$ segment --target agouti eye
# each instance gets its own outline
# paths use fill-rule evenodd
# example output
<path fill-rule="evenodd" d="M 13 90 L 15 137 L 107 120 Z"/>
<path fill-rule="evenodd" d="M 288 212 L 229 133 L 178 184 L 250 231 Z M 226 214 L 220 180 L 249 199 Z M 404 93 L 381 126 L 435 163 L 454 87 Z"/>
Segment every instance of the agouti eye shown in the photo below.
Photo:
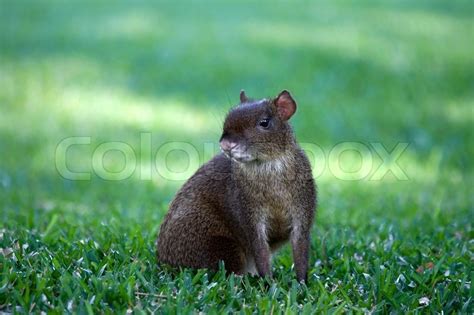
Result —
<path fill-rule="evenodd" d="M 270 119 L 263 119 L 259 121 L 259 126 L 263 128 L 268 128 L 270 124 Z"/>

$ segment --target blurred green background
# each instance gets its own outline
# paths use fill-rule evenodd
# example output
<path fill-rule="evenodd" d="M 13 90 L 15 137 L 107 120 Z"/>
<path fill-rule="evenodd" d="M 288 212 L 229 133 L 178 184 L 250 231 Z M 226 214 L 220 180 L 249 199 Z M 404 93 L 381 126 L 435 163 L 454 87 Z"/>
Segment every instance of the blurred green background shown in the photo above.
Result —
<path fill-rule="evenodd" d="M 40 294 L 44 294 L 52 307 L 69 307 L 73 310 L 90 307 L 141 308 L 153 302 L 153 296 L 146 297 L 138 307 L 136 291 L 181 290 L 170 272 L 166 272 L 168 287 L 156 274 L 152 242 L 171 199 L 183 181 L 169 181 L 153 172 L 152 180 L 140 180 L 140 165 L 129 180 L 105 181 L 92 172 L 92 153 L 99 144 L 112 141 L 127 142 L 143 165 L 153 165 L 155 152 L 167 141 L 191 142 L 199 151 L 202 163 L 212 156 L 204 151 L 204 143 L 217 143 L 226 111 L 237 102 L 242 87 L 251 97 L 272 97 L 284 88 L 290 90 L 298 102 L 298 110 L 292 121 L 298 141 L 320 145 L 326 154 L 325 161 L 312 161 L 325 171 L 317 178 L 320 202 L 313 236 L 312 272 L 331 282 L 342 281 L 341 291 L 318 306 L 384 310 L 406 310 L 424 306 L 418 299 L 429 295 L 431 310 L 457 310 L 471 306 L 468 300 L 472 253 L 474 127 L 474 7 L 472 1 L 421 1 L 215 2 L 75 2 L 0 1 L 0 203 L 2 232 L 0 242 L 2 249 L 21 250 L 23 244 L 39 255 L 14 262 L 5 252 L 1 262 L 0 308 L 49 309 Z M 327 154 L 340 142 L 360 142 L 372 150 L 370 143 L 381 143 L 390 151 L 399 143 L 410 144 L 397 162 L 410 179 L 402 182 L 390 174 L 375 182 L 368 177 L 357 181 L 342 181 L 327 169 Z M 59 176 L 55 163 L 56 148 L 62 139 L 73 136 L 91 136 L 91 145 L 73 147 L 68 153 L 68 165 L 72 170 L 92 173 L 90 181 L 70 181 Z M 371 275 L 386 262 L 390 267 L 389 289 L 356 279 L 346 280 L 355 257 L 363 257 L 363 272 Z M 97 261 L 86 255 L 92 272 L 79 281 L 73 275 L 72 261 L 91 250 L 86 239 L 100 245 Z M 418 268 L 431 261 L 438 267 L 415 287 L 399 288 L 395 282 L 402 272 L 408 283 Z M 122 297 L 119 289 L 85 304 L 102 291 L 91 283 L 91 276 L 118 288 L 132 277 L 135 283 Z M 103 157 L 105 166 L 112 171 L 122 170 L 124 157 L 114 150 Z M 341 156 L 341 169 L 356 171 L 361 163 L 360 155 L 348 153 Z M 188 159 L 177 151 L 167 160 L 171 168 L 179 171 Z M 292 267 L 290 253 L 287 248 L 275 259 L 274 266 Z M 140 149 L 140 134 L 152 133 L 151 149 Z M 283 297 L 276 299 L 277 310 L 298 307 Z M 204 307 L 191 298 L 186 305 L 191 310 L 208 310 Z M 348 287 L 367 284 L 367 296 Z M 214 306 L 229 307 L 225 299 L 213 298 Z M 114 248 L 123 256 L 113 259 L 106 253 Z M 35 278 L 40 272 L 47 283 L 42 287 Z M 374 151 L 373 173 L 381 162 Z M 315 296 L 323 296 L 321 287 L 314 284 Z M 58 265 L 51 269 L 51 256 L 57 255 Z M 249 292 L 248 304 L 261 299 Z M 228 311 L 243 307 L 234 301 Z M 306 295 L 306 303 L 317 303 Z"/>

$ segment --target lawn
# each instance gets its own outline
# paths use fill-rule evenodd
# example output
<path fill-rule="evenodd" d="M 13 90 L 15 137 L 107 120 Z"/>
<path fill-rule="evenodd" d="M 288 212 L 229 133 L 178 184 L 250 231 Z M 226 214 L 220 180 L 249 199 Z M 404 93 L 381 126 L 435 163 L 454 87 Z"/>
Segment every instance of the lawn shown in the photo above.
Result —
<path fill-rule="evenodd" d="M 418 312 L 473 313 L 474 204 L 474 6 L 471 1 L 403 1 L 239 2 L 162 3 L 138 2 L 50 2 L 1 0 L 0 6 L 0 312 L 104 313 L 155 312 L 167 314 L 201 312 L 212 314 L 232 312 L 265 314 L 332 312 Z M 252 97 L 269 97 L 289 88 L 299 104 L 292 122 L 296 135 L 310 154 L 318 187 L 319 205 L 313 231 L 308 285 L 296 283 L 289 246 L 273 258 L 274 277 L 271 281 L 202 270 L 177 270 L 156 264 L 154 243 L 161 222 L 176 191 L 191 174 L 215 152 L 226 111 L 237 102 L 242 87 Z M 192 144 L 199 159 L 192 162 L 179 149 L 160 155 L 165 144 Z M 108 150 L 98 165 L 96 153 L 101 144 L 116 146 L 119 141 L 129 151 Z M 72 146 L 61 159 L 61 145 L 71 137 L 82 137 L 86 144 Z M 73 180 L 63 173 L 64 165 L 81 177 Z M 347 150 L 334 158 L 334 148 L 342 144 Z M 131 175 L 119 180 L 111 175 L 125 172 Z"/>

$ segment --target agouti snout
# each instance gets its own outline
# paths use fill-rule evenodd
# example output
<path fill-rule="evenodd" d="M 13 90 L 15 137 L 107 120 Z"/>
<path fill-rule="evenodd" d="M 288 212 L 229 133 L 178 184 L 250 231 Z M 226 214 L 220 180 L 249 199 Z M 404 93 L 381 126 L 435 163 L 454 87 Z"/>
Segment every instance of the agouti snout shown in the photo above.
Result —
<path fill-rule="evenodd" d="M 227 270 L 238 273 L 257 273 L 262 276 L 271 276 L 271 254 L 287 241 L 291 241 L 297 279 L 303 282 L 307 277 L 310 242 L 310 232 L 316 205 L 316 193 L 310 165 L 306 156 L 296 142 L 288 121 L 296 110 L 296 103 L 288 91 L 283 91 L 275 99 L 249 100 L 242 90 L 240 97 L 240 104 L 232 109 L 226 117 L 220 142 L 222 152 L 200 168 L 185 184 L 177 194 L 163 223 L 158 238 L 158 260 L 176 266 L 184 266 L 196 268 L 217 268 L 219 261 L 223 261 Z"/>

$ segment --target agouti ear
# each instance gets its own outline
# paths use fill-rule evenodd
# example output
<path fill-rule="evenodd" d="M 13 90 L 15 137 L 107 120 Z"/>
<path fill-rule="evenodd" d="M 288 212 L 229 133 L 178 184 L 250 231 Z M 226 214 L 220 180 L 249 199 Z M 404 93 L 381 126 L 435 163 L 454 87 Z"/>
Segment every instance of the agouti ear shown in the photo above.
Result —
<path fill-rule="evenodd" d="M 240 101 L 241 103 L 245 103 L 248 102 L 248 98 L 245 93 L 246 92 L 242 89 L 240 93 Z"/>
<path fill-rule="evenodd" d="M 274 103 L 277 109 L 279 116 L 285 121 L 291 118 L 291 116 L 295 113 L 296 109 L 297 106 L 295 101 L 287 90 L 284 90 L 275 98 Z"/>

